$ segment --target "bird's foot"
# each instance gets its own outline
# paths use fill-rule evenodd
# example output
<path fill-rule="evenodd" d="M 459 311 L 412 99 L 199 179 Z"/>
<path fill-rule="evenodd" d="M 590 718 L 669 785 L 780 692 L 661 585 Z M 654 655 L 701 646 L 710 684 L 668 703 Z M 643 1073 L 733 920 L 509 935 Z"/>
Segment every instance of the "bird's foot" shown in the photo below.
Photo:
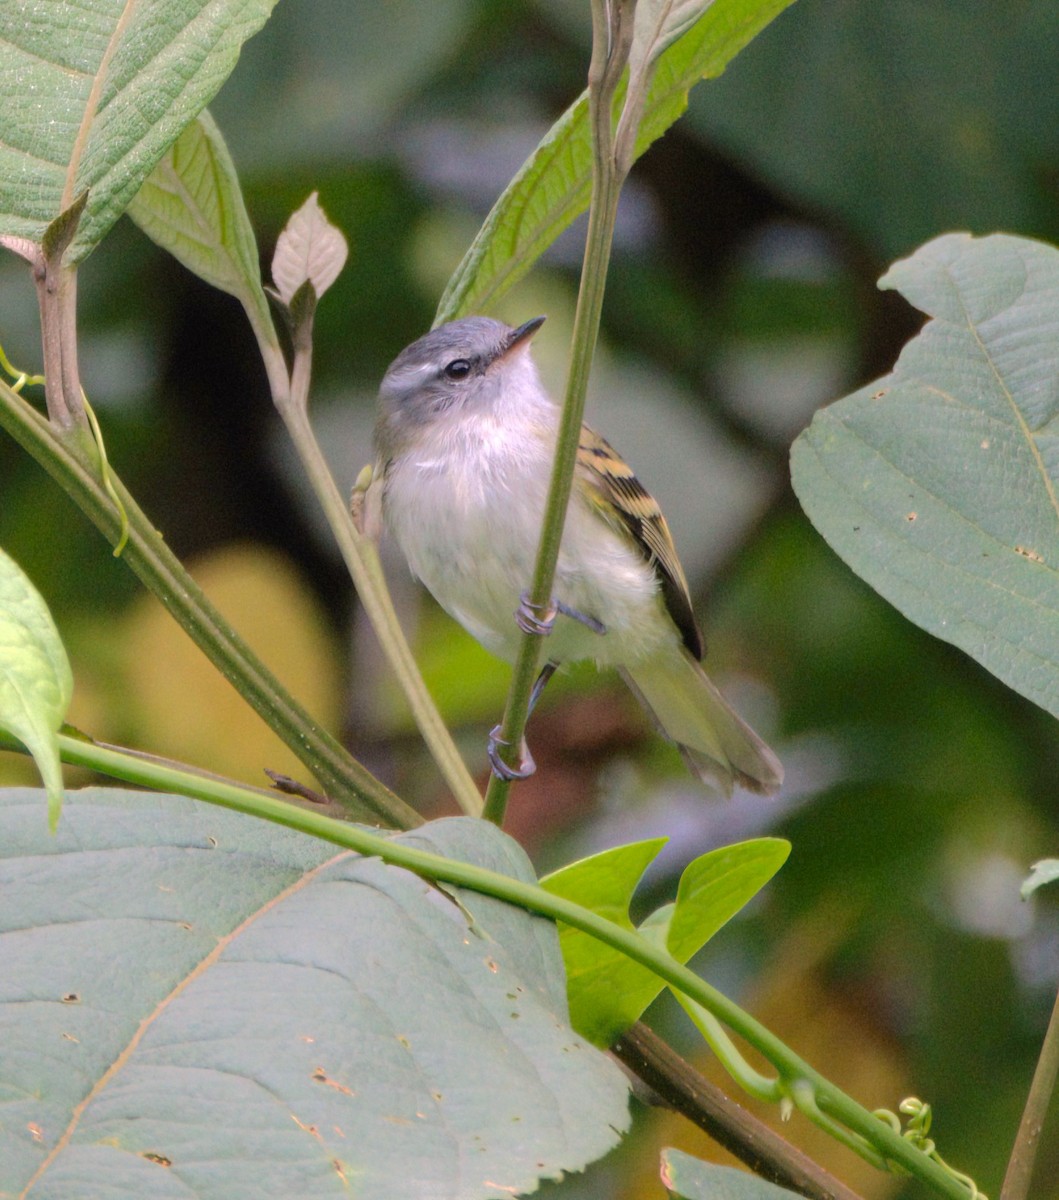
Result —
<path fill-rule="evenodd" d="M 528 778 L 536 772 L 536 765 L 523 738 L 521 743 L 518 766 L 511 766 L 502 759 L 500 753 L 501 748 L 507 747 L 511 744 L 501 737 L 501 725 L 497 724 L 490 732 L 487 747 L 487 754 L 493 774 L 501 780 L 508 783 Z"/>
<path fill-rule="evenodd" d="M 543 606 L 534 604 L 530 599 L 528 592 L 523 592 L 520 598 L 520 604 L 515 613 L 516 623 L 524 632 L 546 637 L 552 630 L 557 615 L 561 614 L 584 625 L 595 634 L 602 636 L 608 631 L 602 622 L 567 605 L 560 601 L 553 600 L 548 604 Z"/>
<path fill-rule="evenodd" d="M 554 601 L 542 606 L 534 604 L 530 599 L 528 592 L 523 592 L 520 598 L 520 603 L 514 614 L 516 622 L 521 630 L 526 633 L 544 636 L 550 634 L 559 610 Z"/>

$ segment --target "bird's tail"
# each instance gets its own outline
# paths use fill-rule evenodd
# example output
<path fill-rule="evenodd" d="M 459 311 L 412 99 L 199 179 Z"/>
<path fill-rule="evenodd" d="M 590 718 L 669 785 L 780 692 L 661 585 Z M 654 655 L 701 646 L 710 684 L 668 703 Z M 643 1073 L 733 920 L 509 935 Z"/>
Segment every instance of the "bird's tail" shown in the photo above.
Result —
<path fill-rule="evenodd" d="M 771 794 L 778 789 L 783 779 L 783 768 L 775 754 L 727 702 L 699 664 L 687 651 L 682 648 L 679 652 L 621 672 L 627 683 L 654 718 L 663 733 L 676 743 L 690 770 L 707 784 L 716 787 L 729 797 L 735 782 L 756 793 Z"/>

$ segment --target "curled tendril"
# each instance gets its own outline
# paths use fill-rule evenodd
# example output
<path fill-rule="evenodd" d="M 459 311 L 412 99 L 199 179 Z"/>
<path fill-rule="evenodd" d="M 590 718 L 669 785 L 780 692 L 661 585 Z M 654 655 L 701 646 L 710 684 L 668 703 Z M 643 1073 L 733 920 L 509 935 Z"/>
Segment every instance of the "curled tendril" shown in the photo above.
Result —
<path fill-rule="evenodd" d="M 101 480 L 103 486 L 118 511 L 121 525 L 119 539 L 113 551 L 115 558 L 120 556 L 127 542 L 129 534 L 129 524 L 126 510 L 112 482 L 104 443 L 98 421 L 82 389 L 82 398 L 100 460 Z M 45 383 L 45 376 L 21 371 L 13 365 L 0 344 L 0 369 L 12 378 L 11 390 L 18 394 L 26 384 L 41 385 Z"/>
<path fill-rule="evenodd" d="M 117 509 L 120 521 L 120 535 L 113 551 L 113 557 L 120 557 L 128 540 L 129 532 L 129 522 L 126 509 L 112 482 L 106 451 L 100 427 L 86 396 L 82 390 L 82 400 L 99 456 L 102 485 Z"/>
<path fill-rule="evenodd" d="M 932 1120 L 932 1107 L 915 1096 L 905 1098 L 898 1104 L 898 1111 L 909 1119 L 903 1128 L 899 1117 L 888 1109 L 876 1109 L 873 1114 L 932 1160 L 952 1178 L 967 1188 L 970 1200 L 989 1200 L 977 1186 L 971 1177 L 956 1170 L 943 1160 L 937 1151 L 935 1141 L 928 1136 Z"/>
<path fill-rule="evenodd" d="M 44 375 L 32 375 L 15 367 L 7 357 L 1 345 L 0 348 L 0 368 L 13 379 L 11 388 L 16 394 L 20 393 L 22 388 L 27 384 L 34 385 L 40 385 L 45 382 Z"/>

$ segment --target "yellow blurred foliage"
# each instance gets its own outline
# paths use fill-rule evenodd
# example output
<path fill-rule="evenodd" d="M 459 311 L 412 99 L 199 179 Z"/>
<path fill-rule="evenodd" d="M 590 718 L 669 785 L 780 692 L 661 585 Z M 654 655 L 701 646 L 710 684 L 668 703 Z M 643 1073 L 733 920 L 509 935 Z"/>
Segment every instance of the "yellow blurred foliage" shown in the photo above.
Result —
<path fill-rule="evenodd" d="M 122 617 L 101 627 L 80 631 L 71 650 L 77 686 L 69 721 L 100 740 L 111 740 L 198 765 L 263 787 L 265 766 L 309 782 L 309 773 L 208 660 L 154 597 L 143 595 Z M 231 545 L 191 563 L 191 574 L 226 618 L 282 682 L 323 726 L 335 731 L 340 719 L 342 656 L 322 610 L 289 560 L 273 551 L 249 545 Z"/>

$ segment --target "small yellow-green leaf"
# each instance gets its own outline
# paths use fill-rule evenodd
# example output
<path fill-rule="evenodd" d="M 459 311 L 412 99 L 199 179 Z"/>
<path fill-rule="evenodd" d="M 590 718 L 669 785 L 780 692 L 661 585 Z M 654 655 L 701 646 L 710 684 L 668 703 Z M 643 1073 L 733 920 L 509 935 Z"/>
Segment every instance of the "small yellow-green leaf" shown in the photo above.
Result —
<path fill-rule="evenodd" d="M 639 929 L 657 945 L 663 945 L 677 962 L 684 963 L 762 888 L 786 860 L 790 845 L 783 840 L 765 838 L 724 847 L 701 856 L 684 869 L 675 904 L 665 906 L 649 916 Z M 566 969 L 571 1018 L 574 1028 L 598 1045 L 608 1045 L 641 1016 L 665 985 L 661 978 L 625 955 L 576 930 L 560 925 L 560 935 Z M 634 928 L 629 917 L 629 903 L 644 871 L 665 843 L 662 838 L 610 849 L 564 868 L 541 880 L 541 885 L 555 894 L 573 900 L 627 929 Z"/>
<path fill-rule="evenodd" d="M 743 908 L 786 862 L 790 852 L 790 843 L 779 838 L 760 838 L 715 850 L 696 859 L 685 870 L 680 881 L 674 910 L 667 937 L 667 946 L 671 954 L 684 963 L 732 917 Z"/>
<path fill-rule="evenodd" d="M 574 929 L 560 924 L 560 940 L 567 976 L 567 988 L 571 1025 L 596 1045 L 605 1046 L 638 1018 L 663 984 L 652 972 L 618 951 Z M 631 931 L 634 927 L 629 916 L 629 902 L 644 872 L 667 840 L 660 838 L 613 848 L 574 863 L 541 879 L 541 886 L 556 895 L 570 899 Z"/>
<path fill-rule="evenodd" d="M 207 283 L 238 298 L 257 327 L 271 327 L 271 318 L 261 282 L 256 241 L 239 185 L 236 169 L 220 132 L 211 116 L 204 110 L 184 131 L 168 150 L 129 205 L 128 214 L 149 237 Z"/>
<path fill-rule="evenodd" d="M 10 557 L 0 550 L 0 726 L 22 742 L 33 756 L 46 787 L 49 803 L 49 822 L 54 830 L 60 813 L 63 793 L 61 767 L 56 737 L 72 696 L 72 672 L 56 627 L 42 597 Z"/>

